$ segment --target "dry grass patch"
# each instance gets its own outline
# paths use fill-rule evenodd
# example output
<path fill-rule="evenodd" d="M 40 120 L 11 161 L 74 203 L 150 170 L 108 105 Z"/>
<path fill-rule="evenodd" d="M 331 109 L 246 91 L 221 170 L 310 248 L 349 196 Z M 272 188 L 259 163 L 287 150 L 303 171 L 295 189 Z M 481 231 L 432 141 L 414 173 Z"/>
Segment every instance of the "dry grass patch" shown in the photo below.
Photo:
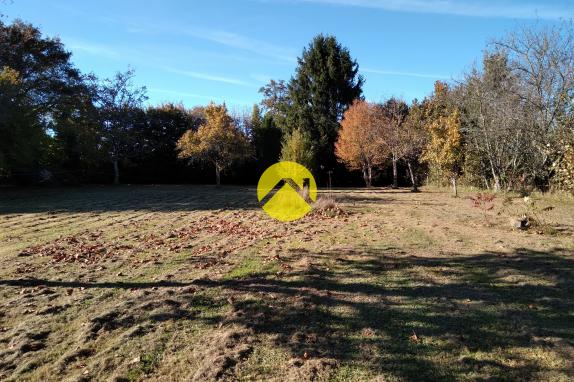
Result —
<path fill-rule="evenodd" d="M 93 380 L 137 381 L 144 380 L 312 381 L 499 380 L 573 380 L 574 316 L 574 203 L 566 198 L 535 196 L 541 208 L 553 206 L 544 216 L 548 223 L 561 228 L 554 235 L 512 229 L 507 223 L 513 212 L 502 209 L 502 197 L 496 197 L 486 225 L 483 209 L 473 207 L 466 195 L 456 199 L 436 189 L 413 194 L 407 190 L 369 189 L 332 190 L 332 198 L 321 196 L 311 216 L 286 224 L 271 220 L 258 208 L 255 190 L 236 187 L 145 186 L 16 192 L 2 191 L 0 201 L 0 380 Z M 524 200 L 513 196 L 510 201 L 518 206 Z"/>

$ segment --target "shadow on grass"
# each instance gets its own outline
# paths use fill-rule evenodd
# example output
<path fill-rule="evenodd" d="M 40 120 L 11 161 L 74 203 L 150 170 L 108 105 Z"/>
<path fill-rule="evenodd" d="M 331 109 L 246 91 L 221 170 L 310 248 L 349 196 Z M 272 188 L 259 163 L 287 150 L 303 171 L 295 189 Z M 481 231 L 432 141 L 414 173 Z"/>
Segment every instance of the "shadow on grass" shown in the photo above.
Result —
<path fill-rule="evenodd" d="M 274 279 L 262 277 L 224 281 L 199 281 L 205 285 L 245 294 L 264 293 L 274 297 L 236 302 L 234 307 L 239 313 L 233 321 L 257 332 L 274 335 L 279 345 L 288 348 L 294 356 L 300 356 L 306 352 L 314 357 L 334 358 L 342 362 L 367 365 L 370 371 L 409 380 L 458 380 L 462 379 L 521 380 L 539 379 L 542 372 L 544 376 L 574 375 L 573 368 L 557 366 L 555 370 L 538 361 L 539 353 L 524 354 L 523 349 L 542 348 L 568 363 L 574 341 L 574 260 L 565 257 L 566 251 L 559 248 L 545 253 L 519 248 L 512 255 L 490 252 L 467 257 L 458 256 L 434 258 L 407 256 L 398 257 L 383 251 L 363 249 L 359 259 L 344 259 L 339 253 L 304 254 L 324 260 L 328 259 L 340 263 L 326 267 L 316 267 L 288 279 Z M 427 273 L 446 273 L 444 282 L 432 282 Z M 411 340 L 414 332 L 418 339 Z"/>
<path fill-rule="evenodd" d="M 232 186 L 166 186 L 129 186 L 117 186 L 70 188 L 62 188 L 11 190 L 0 190 L 0 216 L 4 214 L 30 213 L 91 212 L 153 211 L 162 212 L 231 209 L 250 209 L 259 208 L 255 188 Z"/>
<path fill-rule="evenodd" d="M 404 380 L 523 380 L 556 379 L 574 376 L 574 371 L 570 365 L 574 338 L 574 261 L 566 250 L 558 248 L 545 252 L 519 248 L 512 253 L 487 252 L 471 256 L 455 255 L 429 258 L 397 253 L 392 249 L 362 248 L 346 251 L 292 254 L 291 259 L 307 257 L 311 262 L 310 267 L 281 276 L 265 273 L 253 274 L 246 278 L 214 280 L 202 279 L 187 283 L 165 281 L 153 283 L 71 283 L 42 280 L 0 280 L 0 285 L 9 286 L 47 285 L 53 287 L 119 288 L 185 287 L 192 285 L 200 288 L 221 290 L 220 297 L 232 296 L 230 314 L 223 318 L 225 324 L 233 324 L 249 328 L 257 335 L 270 335 L 276 346 L 286 349 L 296 358 L 306 353 L 312 358 L 331 358 L 348 365 L 359 365 L 373 374 L 380 374 Z M 176 314 L 166 319 L 193 319 L 179 306 Z M 562 361 L 541 362 L 540 351 Z"/>
<path fill-rule="evenodd" d="M 259 208 L 255 187 L 196 185 L 139 185 L 135 186 L 124 185 L 120 186 L 94 186 L 75 188 L 60 188 L 14 189 L 0 190 L 0 215 L 24 213 L 93 212 L 151 211 L 166 212 L 228 209 L 236 210 L 241 209 L 247 210 Z M 333 190 L 333 195 L 342 202 L 369 203 L 394 202 L 393 194 L 411 192 L 407 190 L 395 190 L 384 188 L 373 188 L 369 189 L 339 189 Z M 329 191 L 321 190 L 321 195 L 327 195 Z M 364 194 L 371 195 L 371 197 L 361 196 Z"/>

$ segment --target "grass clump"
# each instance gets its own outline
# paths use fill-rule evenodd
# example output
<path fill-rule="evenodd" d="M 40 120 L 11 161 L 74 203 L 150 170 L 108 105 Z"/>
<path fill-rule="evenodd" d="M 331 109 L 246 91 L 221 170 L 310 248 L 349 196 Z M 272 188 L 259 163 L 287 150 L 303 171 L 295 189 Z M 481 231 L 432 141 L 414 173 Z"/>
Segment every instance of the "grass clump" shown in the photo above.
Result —
<path fill-rule="evenodd" d="M 280 270 L 275 262 L 264 262 L 259 258 L 254 256 L 250 256 L 245 258 L 228 273 L 225 277 L 225 279 L 238 279 L 251 277 L 258 276 L 262 276 L 276 273 Z"/>

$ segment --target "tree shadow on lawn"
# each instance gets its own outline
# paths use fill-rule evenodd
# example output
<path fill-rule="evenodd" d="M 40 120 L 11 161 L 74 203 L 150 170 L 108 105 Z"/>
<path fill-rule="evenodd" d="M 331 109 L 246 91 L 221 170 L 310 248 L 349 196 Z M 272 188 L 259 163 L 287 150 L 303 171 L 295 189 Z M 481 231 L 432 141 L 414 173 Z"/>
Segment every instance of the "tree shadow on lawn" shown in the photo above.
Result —
<path fill-rule="evenodd" d="M 163 185 L 159 186 L 151 185 L 124 185 L 122 186 L 94 186 L 75 188 L 58 188 L 16 189 L 0 190 L 0 215 L 24 213 L 120 212 L 125 211 L 146 211 L 169 212 L 228 209 L 233 210 L 251 210 L 259 208 L 256 187 L 197 185 Z M 371 203 L 394 202 L 392 195 L 403 191 L 387 189 L 340 189 L 333 192 L 334 197 L 340 202 Z M 328 196 L 328 190 L 320 190 L 319 196 Z M 373 197 L 363 197 L 362 194 L 369 194 Z"/>
<path fill-rule="evenodd" d="M 251 275 L 247 278 L 215 280 L 201 279 L 186 283 L 171 281 L 143 283 L 75 283 L 21 280 L 0 280 L 0 285 L 30 286 L 32 282 L 53 287 L 128 288 L 142 289 L 159 287 L 180 288 L 194 286 L 199 288 L 221 290 L 217 295 L 224 299 L 230 296 L 231 312 L 221 319 L 223 324 L 249 328 L 256 336 L 271 335 L 277 346 L 302 359 L 305 352 L 310 359 L 333 359 L 341 364 L 359 366 L 373 374 L 391 375 L 403 380 L 527 380 L 574 375 L 570 364 L 574 339 L 574 261 L 567 250 L 558 248 L 544 252 L 520 248 L 511 253 L 487 252 L 470 256 L 456 255 L 437 257 L 420 257 L 397 253 L 392 249 L 362 248 L 358 250 L 313 253 L 306 251 L 290 256 L 291 263 L 303 258 L 311 260 L 307 269 L 293 271 L 282 276 L 264 273 Z M 193 315 L 185 312 L 195 304 L 190 300 L 167 319 L 193 319 Z M 540 360 L 540 350 L 563 361 L 555 366 L 549 366 Z M 161 315 L 156 321 L 165 320 L 167 316 Z M 531 354 L 525 350 L 539 348 Z"/>
<path fill-rule="evenodd" d="M 237 210 L 243 209 L 248 210 L 259 208 L 255 188 L 232 186 L 225 186 L 219 187 L 206 185 L 198 186 L 179 186 L 163 185 L 161 186 L 116 186 L 73 188 L 6 190 L 0 190 L 0 216 L 5 214 L 34 213 L 105 212 L 140 211 L 172 212 L 183 211 L 214 210 L 226 209 Z"/>
<path fill-rule="evenodd" d="M 266 292 L 275 298 L 248 299 L 234 303 L 235 314 L 233 322 L 253 329 L 255 333 L 271 334 L 277 338 L 277 345 L 287 348 L 296 357 L 307 353 L 313 357 L 336 359 L 340 362 L 362 364 L 375 373 L 389 374 L 406 380 L 430 380 L 491 379 L 525 380 L 539 378 L 539 372 L 574 374 L 570 366 L 550 370 L 537 361 L 538 354 L 533 353 L 530 357 L 519 351 L 512 352 L 513 348 L 543 347 L 546 352 L 553 352 L 567 364 L 574 342 L 574 283 L 574 261 L 564 257 L 566 251 L 557 249 L 544 253 L 520 248 L 512 255 L 490 252 L 468 257 L 459 256 L 432 258 L 409 256 L 397 257 L 367 249 L 361 253 L 370 260 L 339 260 L 343 265 L 326 268 L 314 268 L 291 279 L 272 279 L 261 276 L 240 280 L 220 281 L 204 281 L 205 285 L 222 287 L 236 293 Z M 431 282 L 425 272 L 449 272 L 454 279 L 443 283 Z M 323 253 L 311 255 L 323 259 L 336 258 L 341 253 Z M 520 277 L 521 281 L 508 281 L 508 276 Z M 373 277 L 375 281 L 351 281 Z M 418 275 L 406 270 L 416 269 Z"/>

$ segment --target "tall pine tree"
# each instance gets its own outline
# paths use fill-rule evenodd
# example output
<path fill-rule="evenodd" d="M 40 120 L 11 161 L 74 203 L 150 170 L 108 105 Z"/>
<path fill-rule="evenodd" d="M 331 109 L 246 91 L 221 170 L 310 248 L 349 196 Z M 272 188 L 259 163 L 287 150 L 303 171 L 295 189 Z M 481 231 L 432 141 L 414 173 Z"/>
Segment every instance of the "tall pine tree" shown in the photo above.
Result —
<path fill-rule="evenodd" d="M 289 83 L 288 88 L 290 103 L 288 111 L 288 125 L 291 130 L 298 129 L 310 138 L 314 149 L 314 158 L 315 170 L 323 170 L 317 174 L 321 176 L 325 172 L 333 169 L 336 162 L 334 146 L 336 140 L 340 121 L 345 111 L 355 99 L 360 98 L 362 94 L 363 77 L 358 74 L 359 67 L 356 61 L 352 59 L 348 49 L 341 46 L 334 36 L 325 36 L 321 34 L 315 37 L 308 47 L 304 49 L 302 55 L 298 60 L 298 65 L 295 75 Z"/>

